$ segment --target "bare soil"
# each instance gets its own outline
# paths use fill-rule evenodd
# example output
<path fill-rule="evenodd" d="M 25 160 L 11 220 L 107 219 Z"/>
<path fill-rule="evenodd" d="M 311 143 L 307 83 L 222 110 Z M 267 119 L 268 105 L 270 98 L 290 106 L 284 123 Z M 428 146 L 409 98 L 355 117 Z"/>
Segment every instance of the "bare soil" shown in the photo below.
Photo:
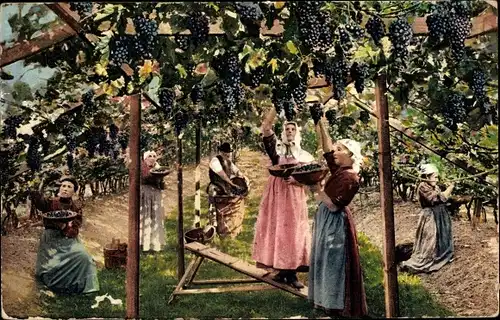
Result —
<path fill-rule="evenodd" d="M 497 288 L 499 263 L 498 258 L 498 238 L 493 220 L 490 216 L 488 222 L 480 224 L 480 231 L 472 231 L 469 222 L 453 221 L 453 228 L 455 248 L 455 260 L 434 274 L 426 274 L 420 276 L 425 287 L 436 296 L 439 302 L 461 316 L 489 316 L 498 312 Z M 42 307 L 40 297 L 43 293 L 36 288 L 34 280 L 34 271 L 39 238 L 43 227 L 28 223 L 23 227 L 10 231 L 8 235 L 1 237 L 2 275 L 2 302 L 4 311 L 9 315 L 20 317 L 35 316 L 41 314 Z M 101 268 L 104 264 L 103 249 L 114 238 L 119 238 L 123 243 L 128 239 L 128 192 L 120 195 L 111 195 L 87 201 L 84 210 L 84 225 L 80 237 Z M 383 241 L 383 225 L 378 192 L 365 195 L 357 195 L 352 204 L 358 232 L 364 232 L 382 251 Z M 266 167 L 269 163 L 268 159 L 260 153 L 245 151 L 238 162 L 240 169 L 247 175 L 251 182 L 251 196 L 261 194 L 268 176 Z M 412 241 L 417 224 L 419 208 L 414 203 L 395 203 L 395 229 L 397 243 Z M 166 189 L 164 193 L 165 213 L 171 212 L 177 208 L 177 174 L 175 170 L 166 179 Z M 190 196 L 194 194 L 195 186 L 194 180 L 195 174 L 194 166 L 186 166 L 183 171 L 184 183 L 183 196 Z M 200 167 L 202 187 L 208 183 L 208 159 L 203 159 Z"/>

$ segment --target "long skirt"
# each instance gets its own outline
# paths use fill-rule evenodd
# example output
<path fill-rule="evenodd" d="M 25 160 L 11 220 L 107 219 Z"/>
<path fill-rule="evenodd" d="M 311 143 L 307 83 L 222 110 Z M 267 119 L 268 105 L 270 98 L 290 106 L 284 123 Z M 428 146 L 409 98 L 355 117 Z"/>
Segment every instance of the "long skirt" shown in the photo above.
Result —
<path fill-rule="evenodd" d="M 328 313 L 345 316 L 363 316 L 367 314 L 366 298 L 365 294 L 359 255 L 356 231 L 351 215 L 348 208 L 335 212 L 331 210 L 322 202 L 314 219 L 314 226 L 308 286 L 308 299 L 317 307 L 324 310 Z"/>
<path fill-rule="evenodd" d="M 96 265 L 94 261 L 78 238 L 68 238 L 64 236 L 60 230 L 45 229 L 41 236 L 36 265 L 36 275 L 37 279 L 53 291 L 60 294 L 84 294 L 99 291 L 99 285 Z"/>
<path fill-rule="evenodd" d="M 421 209 L 412 256 L 409 260 L 402 262 L 402 269 L 414 273 L 418 273 L 423 272 L 427 273 L 439 270 L 453 258 L 454 253 L 454 249 L 452 231 L 452 222 L 449 214 L 444 204 L 433 207 Z"/>
<path fill-rule="evenodd" d="M 259 267 L 269 267 L 281 270 L 291 270 L 304 271 L 308 269 L 310 249 L 311 235 L 308 219 L 308 214 L 306 200 L 306 194 L 304 188 L 300 186 L 289 185 L 281 178 L 270 176 L 260 206 L 259 214 L 257 218 L 253 248 L 253 258 Z"/>
<path fill-rule="evenodd" d="M 141 196 L 140 219 L 140 243 L 143 247 L 143 251 L 148 251 L 152 248 L 153 251 L 161 251 L 163 246 L 167 243 L 165 239 L 164 220 L 165 217 L 161 190 L 152 186 L 146 185 L 141 185 Z"/>

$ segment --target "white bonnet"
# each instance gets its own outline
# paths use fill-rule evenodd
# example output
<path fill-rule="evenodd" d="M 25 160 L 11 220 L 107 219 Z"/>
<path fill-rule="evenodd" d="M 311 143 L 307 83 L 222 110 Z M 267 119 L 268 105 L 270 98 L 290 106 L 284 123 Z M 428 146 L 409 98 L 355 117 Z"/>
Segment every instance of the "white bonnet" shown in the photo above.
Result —
<path fill-rule="evenodd" d="M 156 157 L 156 152 L 154 151 L 146 151 L 143 156 L 143 158 L 144 160 L 148 158 L 151 155 Z"/>
<path fill-rule="evenodd" d="M 438 173 L 438 171 L 437 167 L 433 164 L 421 164 L 419 170 L 421 175 L 428 175 L 434 173 Z"/>
<path fill-rule="evenodd" d="M 343 145 L 353 154 L 351 158 L 353 159 L 353 167 L 354 171 L 359 172 L 360 168 L 363 158 L 361 152 L 361 147 L 360 143 L 354 140 L 350 139 L 342 139 L 338 141 L 337 142 Z"/>

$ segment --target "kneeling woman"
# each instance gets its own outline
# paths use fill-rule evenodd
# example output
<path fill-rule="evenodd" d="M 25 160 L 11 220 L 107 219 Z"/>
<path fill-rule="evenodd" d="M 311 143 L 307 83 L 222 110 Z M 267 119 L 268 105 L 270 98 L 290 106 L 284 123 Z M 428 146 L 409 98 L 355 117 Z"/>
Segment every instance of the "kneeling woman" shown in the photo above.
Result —
<path fill-rule="evenodd" d="M 359 166 L 361 161 L 360 144 L 350 139 L 341 140 L 333 144 L 320 119 L 317 129 L 325 153 L 324 156 L 330 170 L 331 175 L 322 191 L 318 185 L 312 189 L 316 192 L 316 198 L 320 203 L 318 211 L 315 216 L 308 288 L 308 298 L 318 308 L 322 309 L 328 314 L 334 316 L 360 317 L 367 314 L 366 298 L 364 288 L 355 225 L 348 207 L 347 207 L 359 189 Z"/>
<path fill-rule="evenodd" d="M 45 198 L 40 191 L 31 192 L 31 199 L 38 210 L 44 213 L 60 210 L 69 210 L 77 213 L 76 217 L 68 221 L 44 218 L 43 222 L 45 229 L 41 236 L 36 265 L 36 278 L 51 290 L 60 294 L 84 294 L 99 291 L 96 265 L 92 258 L 78 238 L 79 229 L 82 223 L 82 202 L 71 199 L 78 188 L 78 184 L 76 180 L 70 177 L 62 178 L 58 196 L 51 198 Z"/>

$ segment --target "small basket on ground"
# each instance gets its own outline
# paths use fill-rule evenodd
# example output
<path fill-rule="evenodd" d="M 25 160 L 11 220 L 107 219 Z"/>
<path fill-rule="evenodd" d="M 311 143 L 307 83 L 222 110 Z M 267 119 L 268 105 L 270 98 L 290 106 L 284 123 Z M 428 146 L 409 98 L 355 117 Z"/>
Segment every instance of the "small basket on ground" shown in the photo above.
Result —
<path fill-rule="evenodd" d="M 307 185 L 314 185 L 321 181 L 326 176 L 329 171 L 328 167 L 317 164 L 307 164 L 295 168 L 291 175 L 296 181 L 302 184 Z"/>
<path fill-rule="evenodd" d="M 297 165 L 298 164 L 280 164 L 278 165 L 273 165 L 269 167 L 268 166 L 268 170 L 271 175 L 276 177 L 287 178 L 291 175 Z"/>
<path fill-rule="evenodd" d="M 160 167 L 154 168 L 150 170 L 150 173 L 155 176 L 162 176 L 160 177 L 167 176 L 171 171 L 167 168 L 169 167 L 162 166 Z"/>
<path fill-rule="evenodd" d="M 188 231 L 184 233 L 184 236 L 186 243 L 197 242 L 204 244 L 208 243 L 213 240 L 213 239 L 215 235 L 215 227 L 211 226 L 208 226 L 204 228 L 196 228 Z"/>
<path fill-rule="evenodd" d="M 106 244 L 103 250 L 104 254 L 105 266 L 106 269 L 122 268 L 126 268 L 127 262 L 127 243 L 120 243 L 119 239 L 117 240 L 113 239 L 111 244 Z"/>

